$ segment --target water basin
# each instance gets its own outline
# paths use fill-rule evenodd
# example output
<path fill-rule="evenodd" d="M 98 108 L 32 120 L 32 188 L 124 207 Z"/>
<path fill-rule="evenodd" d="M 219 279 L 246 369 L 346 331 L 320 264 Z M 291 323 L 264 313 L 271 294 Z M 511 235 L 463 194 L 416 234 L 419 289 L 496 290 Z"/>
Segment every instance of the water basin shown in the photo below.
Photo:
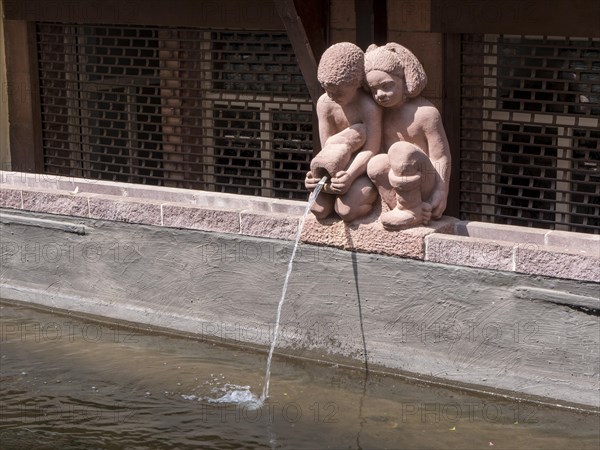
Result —
<path fill-rule="evenodd" d="M 598 415 L 474 394 L 405 380 L 395 375 L 371 372 L 367 378 L 363 372 L 334 365 L 274 356 L 269 399 L 261 406 L 252 401 L 262 392 L 266 357 L 264 352 L 215 344 L 207 341 L 161 334 L 138 327 L 128 327 L 43 311 L 9 303 L 1 303 L 0 440 L 2 449 L 43 448 L 77 449 L 112 448 L 279 448 L 302 449 L 336 448 L 445 449 L 597 449 L 600 441 Z"/>

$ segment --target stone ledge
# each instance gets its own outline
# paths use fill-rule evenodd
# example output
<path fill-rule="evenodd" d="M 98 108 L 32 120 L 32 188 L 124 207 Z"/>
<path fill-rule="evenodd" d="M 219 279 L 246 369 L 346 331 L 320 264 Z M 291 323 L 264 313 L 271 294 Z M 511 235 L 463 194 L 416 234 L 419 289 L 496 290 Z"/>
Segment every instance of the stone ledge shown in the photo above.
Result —
<path fill-rule="evenodd" d="M 82 217 L 88 217 L 89 213 L 88 200 L 85 196 L 81 196 L 58 191 L 53 192 L 49 191 L 22 189 L 21 193 L 23 200 L 23 204 L 22 209 L 30 211 L 59 214 Z"/>
<path fill-rule="evenodd" d="M 90 218 L 141 224 L 154 225 L 161 226 L 161 203 L 152 201 L 119 197 L 102 196 L 98 194 L 92 194 L 87 196 L 88 200 Z"/>
<path fill-rule="evenodd" d="M 307 218 L 302 231 L 301 239 L 304 243 L 327 246 L 366 253 L 375 253 L 414 259 L 425 259 L 425 247 L 424 243 L 425 237 L 433 233 L 453 233 L 455 223 L 457 219 L 445 216 L 437 221 L 432 221 L 430 225 L 392 232 L 385 230 L 378 219 L 382 209 L 378 206 L 369 216 L 348 224 L 336 217 L 318 221 L 312 214 Z"/>
<path fill-rule="evenodd" d="M 581 251 L 600 257 L 600 235 L 552 230 L 548 230 L 519 226 L 469 221 L 461 221 L 456 224 L 455 234 L 459 236 L 487 239 L 523 244 L 529 244 L 539 246 L 549 246 L 558 247 L 568 251 Z"/>
<path fill-rule="evenodd" d="M 8 188 L 2 187 L 0 190 L 0 205 L 3 207 L 15 209 L 22 209 L 23 205 L 21 189 Z"/>
<path fill-rule="evenodd" d="M 240 234 L 248 236 L 264 237 L 269 238 L 287 240 L 295 240 L 299 224 L 300 218 L 296 216 L 290 216 L 286 214 L 267 214 L 250 211 L 242 211 L 240 214 Z"/>
<path fill-rule="evenodd" d="M 244 210 L 302 215 L 304 210 L 305 203 L 301 201 L 255 197 L 235 194 L 193 190 L 189 189 L 128 183 L 70 177 L 54 175 L 17 172 L 0 171 L 0 181 L 3 189 L 24 189 L 53 192 L 61 191 L 74 194 L 95 194 L 126 198 L 147 200 L 165 203 L 179 203 L 207 208 L 226 209 L 239 211 Z"/>
<path fill-rule="evenodd" d="M 586 281 L 600 282 L 600 257 L 587 252 L 575 251 L 569 251 L 558 247 L 548 246 L 541 246 L 537 248 L 533 246 L 515 247 L 515 272 L 537 275 Z"/>
<path fill-rule="evenodd" d="M 545 245 L 548 245 L 565 249 L 575 250 L 589 253 L 600 259 L 600 235 L 596 235 L 553 230 L 547 233 Z"/>
<path fill-rule="evenodd" d="M 600 236 L 568 232 L 539 230 L 506 225 L 472 222 L 456 222 L 455 236 L 438 234 L 427 236 L 425 260 L 432 262 L 522 273 L 527 274 L 587 281 L 600 282 Z"/>
<path fill-rule="evenodd" d="M 528 243 L 541 245 L 545 245 L 545 237 L 549 230 L 540 229 L 518 226 L 480 222 L 464 221 L 456 222 L 455 234 L 459 236 L 464 236 L 473 238 L 490 239 L 518 243 Z"/>
<path fill-rule="evenodd" d="M 480 268 L 508 271 L 513 271 L 513 244 L 508 242 L 497 242 L 479 238 L 447 235 L 441 235 L 431 235 L 426 237 L 426 249 L 425 260 L 432 262 Z"/>
<path fill-rule="evenodd" d="M 79 217 L 237 234 L 292 241 L 295 237 L 306 203 L 299 201 L 260 198 L 183 189 L 0 171 L 0 207 Z M 381 210 L 380 206 L 367 217 L 347 225 L 335 217 L 319 222 L 312 214 L 307 218 L 302 235 L 302 242 L 360 252 L 382 254 L 447 264 L 587 281 L 600 282 L 600 236 L 581 233 L 542 230 L 506 225 L 462 221 L 449 217 L 444 217 L 428 226 L 393 232 L 386 231 L 378 220 Z"/>
<path fill-rule="evenodd" d="M 2 184 L 0 190 L 0 207 L 53 214 L 149 225 L 238 234 L 245 233 L 249 235 L 287 240 L 294 239 L 299 221 L 299 215 L 266 212 L 260 206 L 257 213 L 250 208 L 261 201 L 245 202 L 243 211 L 214 207 L 206 207 L 184 202 L 167 202 L 149 198 L 150 191 L 143 190 L 144 197 L 99 194 L 104 189 L 94 189 L 95 193 L 81 192 L 78 188 L 71 191 L 55 189 L 43 182 L 44 188 L 30 187 L 24 184 L 15 186 Z M 276 205 L 276 209 L 294 211 L 305 208 L 301 202 L 291 202 L 279 201 Z M 242 206 L 237 198 L 233 204 L 225 195 L 220 204 Z M 192 193 L 188 200 L 199 194 Z M 114 193 L 119 191 L 108 189 Z M 300 208 L 294 203 L 300 203 Z"/>
<path fill-rule="evenodd" d="M 239 234 L 240 230 L 240 216 L 238 212 L 229 210 L 219 209 L 200 208 L 193 206 L 186 206 L 174 204 L 162 204 L 163 226 L 168 227 L 184 228 L 227 233 Z"/>

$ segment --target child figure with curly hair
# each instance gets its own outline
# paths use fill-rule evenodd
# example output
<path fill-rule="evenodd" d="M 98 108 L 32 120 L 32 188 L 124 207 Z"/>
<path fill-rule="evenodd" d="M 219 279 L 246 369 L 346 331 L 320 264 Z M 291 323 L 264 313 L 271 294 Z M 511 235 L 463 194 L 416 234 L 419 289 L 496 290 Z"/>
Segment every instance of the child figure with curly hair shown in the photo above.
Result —
<path fill-rule="evenodd" d="M 317 111 L 320 139 L 323 150 L 314 158 L 305 180 L 306 188 L 313 191 L 322 176 L 328 175 L 330 180 L 312 208 L 313 214 L 318 218 L 325 218 L 335 211 L 345 222 L 350 222 L 366 215 L 370 212 L 377 197 L 377 190 L 373 185 L 366 173 L 369 160 L 381 150 L 381 127 L 382 111 L 363 87 L 365 79 L 364 64 L 364 52 L 353 43 L 343 42 L 331 46 L 324 52 L 318 67 L 318 79 L 325 91 L 317 103 Z"/>
<path fill-rule="evenodd" d="M 383 107 L 382 147 L 384 152 L 371 158 L 368 164 L 368 174 L 390 209 L 379 218 L 386 229 L 400 229 L 428 223 L 431 218 L 436 219 L 441 217 L 446 207 L 450 175 L 450 150 L 439 112 L 432 103 L 420 96 L 427 82 L 427 77 L 420 62 L 407 48 L 395 43 L 389 43 L 381 47 L 371 45 L 365 54 L 366 81 L 376 102 Z"/>

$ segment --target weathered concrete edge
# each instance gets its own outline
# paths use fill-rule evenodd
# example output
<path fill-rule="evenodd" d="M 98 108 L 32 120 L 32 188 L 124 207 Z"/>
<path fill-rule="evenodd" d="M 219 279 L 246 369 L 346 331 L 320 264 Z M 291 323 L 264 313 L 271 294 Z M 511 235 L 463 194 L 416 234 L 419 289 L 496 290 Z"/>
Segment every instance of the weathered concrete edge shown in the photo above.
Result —
<path fill-rule="evenodd" d="M 205 324 L 210 324 L 213 322 L 196 319 L 192 317 L 172 312 L 167 315 L 161 315 L 150 303 L 143 307 L 125 302 L 107 301 L 99 297 L 93 297 L 88 293 L 83 296 L 67 295 L 63 293 L 59 294 L 25 287 L 0 283 L 0 289 L 2 293 L 2 298 L 11 301 L 17 301 L 65 311 L 74 312 L 132 323 L 148 325 L 166 329 L 198 335 L 198 329 L 205 330 L 210 328 L 201 326 Z M 217 339 L 220 335 L 208 333 L 210 337 Z M 253 344 L 251 341 L 245 344 Z"/>
<path fill-rule="evenodd" d="M 280 200 L 192 190 L 48 175 L 0 171 L 0 207 L 78 217 L 100 219 L 132 223 L 227 233 L 292 241 L 296 235 L 305 203 L 291 200 Z M 506 225 L 462 221 L 446 217 L 431 226 L 396 232 L 385 232 L 377 223 L 370 227 L 333 222 L 325 226 L 308 219 L 301 241 L 312 244 L 454 265 L 586 281 L 600 282 L 600 236 L 562 231 L 551 231 Z"/>
<path fill-rule="evenodd" d="M 241 346 L 265 353 L 269 350 L 263 343 L 234 341 L 225 339 L 217 333 L 198 334 L 199 325 L 204 330 L 201 325 L 209 322 L 198 320 L 182 315 L 173 316 L 170 324 L 157 320 L 152 308 L 141 308 L 134 305 L 113 303 L 96 298 L 50 294 L 45 291 L 7 285 L 0 282 L 1 300 L 10 303 L 25 305 L 60 314 L 79 315 L 85 319 L 101 322 L 118 323 L 137 329 L 142 326 L 146 329 L 172 335 L 194 338 L 237 347 Z M 472 384 L 414 373 L 379 365 L 371 365 L 368 370 L 372 373 L 390 374 L 414 382 L 425 382 L 440 387 L 496 397 L 511 401 L 524 401 L 539 405 L 588 413 L 600 414 L 598 406 L 590 405 L 499 388 Z M 290 352 L 290 348 L 276 348 L 275 355 L 332 365 L 332 361 L 319 359 L 312 354 L 308 356 L 295 352 Z M 346 368 L 362 370 L 361 366 L 340 357 L 334 364 Z"/>
<path fill-rule="evenodd" d="M 480 385 L 581 404 L 597 401 L 597 351 L 598 339 L 597 320 L 585 312 L 572 313 L 571 303 L 594 305 L 598 284 L 559 280 L 371 255 L 363 255 L 306 246 L 307 253 L 297 260 L 284 315 L 293 332 L 280 336 L 281 351 L 323 356 L 323 350 L 336 361 L 350 359 L 360 368 L 363 343 L 358 332 L 358 308 L 362 301 L 370 365 L 446 379 L 450 383 Z M 49 307 L 60 308 L 57 298 L 68 297 L 64 310 L 87 309 L 90 298 L 101 306 L 100 316 L 111 317 L 116 307 L 125 302 L 135 323 L 153 322 L 164 328 L 183 329 L 182 320 L 191 322 L 192 333 L 211 334 L 216 324 L 222 329 L 268 327 L 273 317 L 289 252 L 281 252 L 290 245 L 275 240 L 84 219 L 92 232 L 81 235 L 19 223 L 6 225 L 14 253 L 7 252 L 2 276 L 4 285 L 16 287 L 23 295 L 33 292 L 33 302 L 44 302 L 39 297 L 50 296 Z M 487 345 L 478 338 L 463 335 L 456 347 L 454 339 L 430 340 L 435 325 L 467 327 L 476 319 L 478 334 L 490 323 L 490 331 L 505 330 Z M 538 324 L 540 332 L 524 340 L 514 340 L 515 326 Z M 140 246 L 132 259 L 129 252 L 116 259 L 112 250 L 116 241 L 123 244 L 123 250 L 133 242 Z M 268 345 L 268 335 L 260 334 L 255 338 L 243 334 L 240 344 Z M 44 252 L 46 245 L 76 250 L 60 258 Z M 104 259 L 90 258 L 85 250 L 93 247 L 109 249 Z M 271 249 L 260 258 L 244 251 L 244 247 Z M 545 351 L 555 354 L 560 366 L 547 366 Z M 24 216 L 47 218 L 43 213 L 20 212 Z M 567 302 L 564 307 L 548 296 L 548 292 Z M 555 335 L 574 337 L 557 342 Z M 425 292 L 421 282 L 425 276 L 429 280 Z M 224 247 L 234 251 L 233 256 L 222 253 Z M 590 354 L 584 361 L 579 356 Z M 426 328 L 412 329 L 418 324 Z"/>

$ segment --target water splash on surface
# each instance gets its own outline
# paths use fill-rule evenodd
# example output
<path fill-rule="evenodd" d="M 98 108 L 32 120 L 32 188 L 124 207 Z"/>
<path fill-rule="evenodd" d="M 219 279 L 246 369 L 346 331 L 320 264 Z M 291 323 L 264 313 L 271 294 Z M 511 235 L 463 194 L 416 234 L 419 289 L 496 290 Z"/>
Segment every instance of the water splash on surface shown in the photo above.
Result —
<path fill-rule="evenodd" d="M 327 177 L 323 177 L 319 182 L 314 190 L 310 195 L 297 231 L 293 251 L 288 264 L 288 267 L 280 299 L 277 310 L 274 334 L 270 349 L 268 356 L 265 377 L 265 382 L 261 396 L 259 397 L 252 393 L 249 386 L 240 386 L 227 384 L 219 390 L 226 393 L 220 397 L 216 398 L 207 397 L 201 398 L 194 395 L 182 395 L 182 398 L 189 400 L 207 401 L 210 403 L 221 403 L 240 404 L 250 408 L 261 408 L 268 397 L 272 359 L 279 333 L 280 319 L 282 308 L 284 302 L 289 280 L 304 224 L 310 210 L 328 179 Z"/>
<path fill-rule="evenodd" d="M 192 401 L 207 402 L 211 404 L 236 404 L 244 406 L 250 409 L 257 409 L 263 406 L 263 401 L 250 391 L 250 386 L 243 386 L 232 384 L 227 384 L 221 388 L 213 389 L 212 392 L 216 393 L 221 392 L 225 393 L 219 397 L 200 396 L 193 394 L 189 395 L 183 394 L 180 396 L 185 400 Z"/>
<path fill-rule="evenodd" d="M 263 406 L 264 402 L 263 400 L 250 391 L 248 386 L 248 389 L 238 390 L 234 390 L 226 392 L 223 396 L 215 399 L 211 398 L 205 398 L 210 403 L 227 403 L 240 404 L 252 409 L 259 408 Z"/>

